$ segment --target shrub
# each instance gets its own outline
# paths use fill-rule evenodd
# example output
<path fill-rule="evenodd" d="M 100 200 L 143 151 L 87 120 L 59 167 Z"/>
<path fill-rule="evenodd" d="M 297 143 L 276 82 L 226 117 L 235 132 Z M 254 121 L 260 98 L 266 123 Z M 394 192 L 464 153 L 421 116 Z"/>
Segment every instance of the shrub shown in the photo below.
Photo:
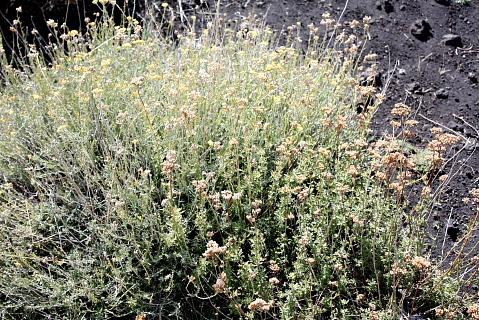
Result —
<path fill-rule="evenodd" d="M 353 76 L 362 37 L 340 35 L 331 49 L 324 45 L 330 40 L 319 36 L 312 26 L 308 52 L 303 54 L 293 27 L 285 47 L 275 47 L 274 34 L 267 28 L 222 29 L 217 21 L 196 37 L 194 33 L 180 37 L 177 43 L 147 35 L 140 40 L 140 28 L 134 22 L 131 28 L 103 28 L 86 44 L 75 31 L 65 36 L 71 55 L 58 55 L 53 68 L 43 67 L 34 51 L 30 53 L 31 65 L 24 73 L 10 71 L 1 95 L 0 126 L 0 224 L 0 305 L 3 318 L 93 319 L 162 316 L 169 318 L 203 319 L 220 318 L 307 318 L 396 317 L 406 308 L 410 312 L 456 303 L 457 283 L 439 272 L 422 254 L 422 209 L 406 214 L 404 201 L 374 178 L 377 168 L 367 140 L 369 119 L 376 106 L 370 106 L 368 112 L 357 114 L 355 104 L 376 95 L 374 87 L 360 87 Z M 402 173 L 408 162 L 391 161 L 388 168 Z"/>

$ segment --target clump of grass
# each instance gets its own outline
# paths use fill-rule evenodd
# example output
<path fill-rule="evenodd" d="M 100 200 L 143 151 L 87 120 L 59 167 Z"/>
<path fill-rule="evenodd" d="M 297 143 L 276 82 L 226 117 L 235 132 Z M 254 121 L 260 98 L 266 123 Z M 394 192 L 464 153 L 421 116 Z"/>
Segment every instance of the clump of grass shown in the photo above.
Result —
<path fill-rule="evenodd" d="M 180 37 L 177 43 L 141 34 L 141 28 L 133 22 L 128 28 L 100 27 L 87 43 L 75 31 L 64 36 L 70 55 L 57 54 L 53 68 L 44 67 L 35 51 L 30 53 L 30 67 L 23 72 L 10 71 L 1 93 L 0 126 L 0 252 L 0 305 L 3 318 L 115 318 L 136 316 L 139 320 L 160 315 L 170 318 L 200 319 L 223 318 L 397 318 L 404 312 L 430 311 L 439 306 L 453 310 L 459 309 L 458 281 L 441 272 L 422 253 L 424 210 L 420 205 L 414 213 L 407 213 L 400 183 L 403 172 L 412 169 L 397 148 L 371 147 L 367 141 L 369 120 L 376 106 L 369 106 L 368 112 L 357 115 L 355 105 L 376 95 L 374 87 L 360 87 L 354 75 L 363 29 L 350 30 L 352 35 L 340 34 L 332 49 L 324 46 L 328 41 L 312 25 L 307 53 L 303 55 L 294 26 L 285 47 L 276 47 L 272 30 L 250 26 L 227 30 L 214 22 L 197 37 L 194 32 Z M 324 17 L 327 27 L 335 23 L 328 17 Z"/>

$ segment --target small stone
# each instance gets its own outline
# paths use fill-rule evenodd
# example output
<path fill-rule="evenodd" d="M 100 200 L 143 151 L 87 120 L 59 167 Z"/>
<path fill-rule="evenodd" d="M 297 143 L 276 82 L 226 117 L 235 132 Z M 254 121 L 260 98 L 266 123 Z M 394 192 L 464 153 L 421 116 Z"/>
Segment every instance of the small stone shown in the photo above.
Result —
<path fill-rule="evenodd" d="M 411 93 L 417 93 L 421 92 L 421 87 L 419 83 L 415 81 L 406 85 L 406 90 Z"/>
<path fill-rule="evenodd" d="M 463 46 L 462 39 L 459 35 L 451 34 L 447 34 L 443 36 L 442 41 L 445 45 L 455 47 L 461 47 Z"/>
<path fill-rule="evenodd" d="M 467 140 L 465 145 L 464 148 L 467 151 L 473 151 L 478 148 L 479 148 L 479 143 L 476 138 L 471 138 Z"/>
<path fill-rule="evenodd" d="M 464 130 L 464 126 L 461 124 L 453 120 L 451 120 L 447 123 L 447 127 L 455 131 L 463 132 Z"/>
<path fill-rule="evenodd" d="M 394 7 L 391 1 L 392 0 L 385 0 L 384 3 L 384 10 L 386 13 L 390 13 L 394 12 Z"/>
<path fill-rule="evenodd" d="M 468 73 L 468 78 L 471 83 L 476 84 L 478 83 L 478 78 L 475 73 L 471 72 Z"/>
<path fill-rule="evenodd" d="M 427 20 L 423 19 L 418 19 L 411 25 L 410 30 L 411 34 L 420 41 L 425 42 L 432 38 L 433 36 L 431 30 L 432 32 L 432 30 L 431 26 Z"/>
<path fill-rule="evenodd" d="M 405 11 L 406 10 L 406 6 L 405 5 L 401 5 L 400 7 L 400 11 Z"/>
<path fill-rule="evenodd" d="M 449 0 L 435 0 L 435 2 L 442 5 L 447 6 L 451 5 L 451 1 Z"/>
<path fill-rule="evenodd" d="M 457 241 L 460 231 L 460 229 L 456 226 L 448 226 L 446 230 L 446 232 L 449 236 L 452 241 L 455 242 Z"/>
<path fill-rule="evenodd" d="M 438 89 L 435 93 L 436 98 L 441 99 L 448 99 L 449 95 L 448 91 L 446 89 L 442 88 L 440 89 Z"/>

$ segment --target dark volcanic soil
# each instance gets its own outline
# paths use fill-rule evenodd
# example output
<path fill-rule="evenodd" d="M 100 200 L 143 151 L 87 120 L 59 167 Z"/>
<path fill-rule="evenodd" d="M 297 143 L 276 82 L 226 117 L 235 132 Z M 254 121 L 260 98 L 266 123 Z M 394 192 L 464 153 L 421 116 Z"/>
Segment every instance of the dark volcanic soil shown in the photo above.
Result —
<path fill-rule="evenodd" d="M 369 16 L 373 17 L 372 37 L 367 50 L 380 55 L 380 67 L 384 84 L 389 79 L 386 101 L 376 115 L 372 126 L 376 136 L 386 133 L 390 128 L 390 110 L 395 103 L 404 102 L 415 109 L 415 119 L 419 121 L 415 143 L 422 146 L 430 140 L 430 129 L 435 126 L 443 126 L 447 132 L 451 130 L 468 139 L 451 151 L 450 156 L 457 153 L 440 175 L 449 174 L 449 179 L 431 213 L 429 225 L 431 233 L 430 248 L 434 257 L 439 260 L 462 236 L 475 211 L 473 204 L 465 204 L 462 199 L 470 196 L 468 191 L 479 186 L 479 1 L 474 0 L 467 6 L 444 0 L 323 0 L 259 0 L 228 0 L 222 9 L 231 15 L 244 15 L 248 12 L 254 12 L 266 18 L 266 22 L 278 30 L 300 21 L 304 26 L 313 23 L 318 26 L 323 12 L 330 12 L 337 18 L 346 6 L 342 22 Z M 479 239 L 477 233 L 468 247 L 473 248 Z"/>

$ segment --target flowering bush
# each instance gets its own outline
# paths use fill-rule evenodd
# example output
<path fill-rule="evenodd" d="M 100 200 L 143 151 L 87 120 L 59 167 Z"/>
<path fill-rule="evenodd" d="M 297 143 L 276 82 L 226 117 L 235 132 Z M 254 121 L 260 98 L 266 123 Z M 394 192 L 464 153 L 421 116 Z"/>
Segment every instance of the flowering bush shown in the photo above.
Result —
<path fill-rule="evenodd" d="M 151 37 L 140 38 L 140 27 L 103 29 L 88 44 L 75 33 L 64 38 L 72 50 L 69 56 L 58 55 L 53 68 L 45 68 L 32 53 L 31 72 L 10 72 L 1 94 L 0 125 L 0 253 L 0 314 L 7 318 L 62 318 L 66 319 L 135 317 L 145 319 L 160 315 L 170 318 L 198 319 L 225 318 L 377 318 L 383 314 L 395 319 L 405 310 L 409 312 L 456 304 L 457 282 L 440 272 L 422 254 L 422 212 L 419 207 L 413 218 L 405 212 L 403 200 L 398 197 L 401 173 L 414 167 L 404 154 L 368 144 L 368 124 L 375 105 L 359 115 L 354 106 L 361 101 L 381 100 L 374 87 L 360 87 L 353 75 L 358 49 L 362 44 L 360 23 L 356 21 L 350 35 L 340 34 L 332 48 L 325 48 L 329 38 L 320 37 L 317 28 L 310 26 L 309 50 L 303 55 L 295 27 L 290 28 L 286 47 L 274 47 L 274 34 L 266 28 L 243 27 L 233 30 L 212 24 L 197 38 L 194 33 L 179 37 L 178 43 Z M 399 106 L 397 116 L 409 112 L 408 106 Z M 392 193 L 383 182 L 396 184 Z"/>

